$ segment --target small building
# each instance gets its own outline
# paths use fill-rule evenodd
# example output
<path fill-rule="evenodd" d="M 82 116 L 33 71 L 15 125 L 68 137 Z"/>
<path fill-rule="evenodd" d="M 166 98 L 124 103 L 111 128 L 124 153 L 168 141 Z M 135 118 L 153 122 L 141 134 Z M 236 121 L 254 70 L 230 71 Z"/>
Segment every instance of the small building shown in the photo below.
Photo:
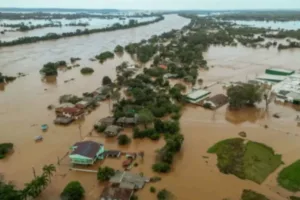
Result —
<path fill-rule="evenodd" d="M 148 183 L 149 181 L 149 179 L 143 176 L 141 176 L 138 174 L 134 174 L 124 171 L 125 172 L 120 171 L 116 171 L 114 176 L 110 178 L 109 182 L 120 187 L 120 188 L 131 189 L 142 189 L 147 181 Z"/>
<path fill-rule="evenodd" d="M 108 137 L 113 137 L 118 135 L 122 129 L 120 126 L 112 125 L 109 126 L 105 129 L 104 134 Z"/>
<path fill-rule="evenodd" d="M 76 120 L 84 116 L 84 111 L 81 109 L 75 107 L 71 108 L 72 107 L 67 107 L 60 110 L 63 111 L 59 115 L 64 117 L 71 118 Z"/>
<path fill-rule="evenodd" d="M 123 188 L 118 187 L 106 186 L 102 192 L 101 197 L 100 195 L 100 200 L 130 200 L 131 196 L 133 195 L 134 191 L 133 189 L 129 189 Z"/>
<path fill-rule="evenodd" d="M 287 69 L 279 68 L 268 68 L 270 69 L 266 69 L 265 72 L 267 74 L 273 75 L 288 76 L 294 74 L 295 72 L 296 71 Z"/>
<path fill-rule="evenodd" d="M 122 152 L 117 150 L 107 150 L 109 151 L 104 151 L 102 155 L 104 158 L 109 157 L 115 158 L 119 158 L 120 157 Z"/>
<path fill-rule="evenodd" d="M 98 143 L 93 141 L 81 141 L 83 142 L 78 142 L 73 145 L 71 154 L 69 156 L 73 164 L 88 165 L 92 165 L 98 159 L 103 159 L 104 145 Z"/>
<path fill-rule="evenodd" d="M 56 117 L 55 121 L 54 119 L 54 124 L 67 125 L 68 125 L 74 121 L 74 119 L 72 118 L 66 117 L 60 116 L 62 117 Z"/>
<path fill-rule="evenodd" d="M 137 125 L 138 121 L 138 117 L 137 115 L 134 117 L 122 117 L 118 119 L 116 123 L 121 126 L 133 126 Z"/>
<path fill-rule="evenodd" d="M 300 105 L 300 93 L 294 92 L 288 92 L 290 93 L 286 94 L 287 101 L 297 105 Z"/>
<path fill-rule="evenodd" d="M 115 118 L 113 117 L 108 117 L 100 119 L 96 124 L 95 122 L 95 126 L 99 126 L 104 125 L 109 126 L 114 124 L 115 122 Z"/>
<path fill-rule="evenodd" d="M 258 75 L 260 76 L 256 77 L 256 79 L 265 81 L 267 82 L 278 83 L 286 79 L 286 76 L 278 75 L 264 74 L 262 75 Z"/>
<path fill-rule="evenodd" d="M 88 107 L 89 106 L 89 102 L 87 101 L 81 101 L 77 103 L 76 104 L 76 108 L 83 109 Z"/>
<path fill-rule="evenodd" d="M 207 98 L 208 98 L 208 97 L 211 92 L 204 90 L 198 89 L 200 90 L 195 90 L 186 95 L 186 100 L 191 103 L 196 104 L 200 103 L 202 101 Z"/>
<path fill-rule="evenodd" d="M 205 100 L 204 99 L 204 104 L 209 104 L 212 109 L 216 109 L 228 103 L 228 97 L 226 95 L 222 94 L 218 94 L 216 95 Z"/>
<path fill-rule="evenodd" d="M 60 106 L 56 108 L 55 111 L 55 112 L 59 114 L 60 113 L 62 113 L 64 108 L 73 108 L 76 106 L 74 104 L 70 103 L 63 103 L 59 105 Z"/>

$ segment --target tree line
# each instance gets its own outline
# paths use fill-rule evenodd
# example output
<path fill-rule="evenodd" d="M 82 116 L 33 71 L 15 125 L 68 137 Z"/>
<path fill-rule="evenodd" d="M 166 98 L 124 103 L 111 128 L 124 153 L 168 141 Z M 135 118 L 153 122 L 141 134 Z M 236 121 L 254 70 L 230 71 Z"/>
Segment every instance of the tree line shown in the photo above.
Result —
<path fill-rule="evenodd" d="M 127 29 L 136 27 L 143 26 L 158 22 L 164 19 L 164 17 L 162 16 L 158 16 L 157 18 L 151 21 L 137 23 L 131 24 L 133 23 L 127 23 L 129 24 L 122 25 L 118 23 L 115 24 L 110 27 L 101 28 L 97 29 L 88 29 L 82 30 L 78 29 L 74 32 L 69 32 L 60 34 L 54 33 L 49 33 L 43 36 L 22 37 L 12 41 L 0 41 L 0 47 L 8 46 L 12 46 L 16 45 L 34 43 L 42 41 L 53 40 L 54 40 L 62 38 L 78 36 L 85 35 L 87 35 L 95 33 L 106 32 L 124 29 Z"/>

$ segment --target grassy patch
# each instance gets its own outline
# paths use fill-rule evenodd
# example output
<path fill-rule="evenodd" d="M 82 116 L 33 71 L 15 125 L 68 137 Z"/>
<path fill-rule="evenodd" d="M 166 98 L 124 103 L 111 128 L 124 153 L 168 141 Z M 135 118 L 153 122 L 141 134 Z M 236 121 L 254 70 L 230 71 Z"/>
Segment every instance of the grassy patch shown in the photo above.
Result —
<path fill-rule="evenodd" d="M 243 190 L 243 191 L 242 195 L 241 200 L 269 200 L 268 198 L 263 195 L 258 193 L 251 190 Z"/>
<path fill-rule="evenodd" d="M 217 143 L 207 150 L 210 153 L 216 153 L 218 161 L 217 165 L 219 169 L 222 173 L 229 174 L 233 174 L 238 177 L 242 179 L 248 179 L 260 184 L 267 178 L 269 174 L 273 172 L 281 163 L 281 155 L 276 155 L 273 150 L 273 149 L 263 144 L 258 143 L 249 141 L 250 142 L 245 143 L 245 140 L 241 138 L 234 138 L 221 141 Z"/>
<path fill-rule="evenodd" d="M 300 191 L 300 160 L 299 160 L 295 162 L 282 170 L 279 174 L 277 180 L 279 184 L 280 185 L 286 189 L 295 192 Z"/>
<path fill-rule="evenodd" d="M 269 174 L 273 172 L 276 168 L 280 166 L 281 162 L 281 155 L 277 155 L 275 154 L 273 149 L 263 144 L 249 141 L 251 142 L 247 142 L 244 158 L 244 166 L 246 178 L 260 184 L 261 183 L 267 178 Z"/>

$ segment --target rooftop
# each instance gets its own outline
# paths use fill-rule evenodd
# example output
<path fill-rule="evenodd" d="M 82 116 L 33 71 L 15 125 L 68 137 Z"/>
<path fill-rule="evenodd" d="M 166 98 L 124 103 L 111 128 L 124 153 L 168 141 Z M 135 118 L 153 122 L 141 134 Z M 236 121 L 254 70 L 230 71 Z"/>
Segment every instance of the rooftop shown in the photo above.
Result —
<path fill-rule="evenodd" d="M 264 75 L 260 75 L 256 78 L 258 79 L 267 81 L 280 82 L 286 79 L 287 78 L 286 76 L 274 75 L 266 74 L 262 74 Z"/>
<path fill-rule="evenodd" d="M 222 94 L 216 94 L 218 95 L 214 95 L 214 96 L 209 98 L 208 100 L 207 98 L 207 101 L 211 101 L 213 103 L 218 107 L 224 105 L 228 102 L 228 97 L 226 95 Z"/>
<path fill-rule="evenodd" d="M 121 188 L 133 189 L 140 189 L 144 187 L 145 182 L 148 182 L 148 179 L 137 174 L 134 174 L 127 172 L 116 171 L 115 175 L 109 179 L 111 183 L 119 183 Z"/>
<path fill-rule="evenodd" d="M 120 129 L 121 131 L 121 127 L 114 125 L 109 125 L 105 130 L 104 132 L 107 133 L 112 133 L 116 134 L 119 133 Z"/>
<path fill-rule="evenodd" d="M 210 93 L 209 91 L 198 89 L 200 90 L 197 90 L 193 91 L 188 94 L 187 95 L 188 98 L 191 99 L 198 99 L 198 98 L 206 96 L 210 94 Z"/>
<path fill-rule="evenodd" d="M 286 73 L 292 73 L 295 71 L 293 70 L 281 68 L 268 68 L 270 69 L 266 69 L 269 70 L 276 71 Z"/>
<path fill-rule="evenodd" d="M 97 154 L 99 150 L 103 145 L 96 142 L 90 141 L 81 141 L 83 142 L 78 142 L 73 145 L 74 149 L 71 154 L 72 155 L 80 155 L 85 157 L 94 158 Z"/>
<path fill-rule="evenodd" d="M 112 187 L 108 186 L 104 188 L 100 197 L 100 200 L 130 200 L 131 197 L 133 193 L 133 191 L 132 189 L 128 189 L 117 187 Z"/>

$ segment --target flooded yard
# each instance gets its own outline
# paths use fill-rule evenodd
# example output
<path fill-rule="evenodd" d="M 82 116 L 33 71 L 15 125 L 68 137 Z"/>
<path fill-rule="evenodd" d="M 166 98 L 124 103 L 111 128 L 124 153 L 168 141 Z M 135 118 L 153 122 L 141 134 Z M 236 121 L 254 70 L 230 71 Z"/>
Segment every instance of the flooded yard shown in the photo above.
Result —
<path fill-rule="evenodd" d="M 117 149 L 128 152 L 145 151 L 144 161 L 137 159 L 138 167 L 133 167 L 132 172 L 138 173 L 143 172 L 145 176 L 150 177 L 156 174 L 152 171 L 151 167 L 155 160 L 155 151 L 164 145 L 164 139 L 154 142 L 147 139 L 139 140 L 133 140 L 129 146 L 119 147 L 115 139 L 107 139 L 94 133 L 89 135 L 94 123 L 104 117 L 110 115 L 108 102 L 102 102 L 99 108 L 89 114 L 81 124 L 82 136 L 76 123 L 67 127 L 55 126 L 52 122 L 54 118 L 54 112 L 46 110 L 49 104 L 58 104 L 59 96 L 68 93 L 77 95 L 92 91 L 101 85 L 102 76 L 115 77 L 115 66 L 124 61 L 133 62 L 128 54 L 101 64 L 89 61 L 89 58 L 105 50 L 111 50 L 118 44 L 124 45 L 130 42 L 136 42 L 175 28 L 180 28 L 190 21 L 177 16 L 167 16 L 165 20 L 148 26 L 108 33 L 103 33 L 15 47 L 4 48 L 0 49 L 0 71 L 6 74 L 13 75 L 20 71 L 29 75 L 7 85 L 0 93 L 0 142 L 13 142 L 15 146 L 15 152 L 0 162 L 0 173 L 4 173 L 6 180 L 12 180 L 17 186 L 22 187 L 24 183 L 32 179 L 32 166 L 39 173 L 44 164 L 55 163 L 65 155 L 73 144 L 83 139 L 96 141 L 104 144 L 106 149 Z M 276 153 L 281 154 L 285 164 L 290 164 L 299 158 L 300 152 L 298 132 L 299 128 L 294 120 L 298 112 L 292 107 L 271 103 L 267 113 L 263 103 L 256 108 L 250 108 L 240 111 L 230 111 L 224 106 L 215 111 L 206 110 L 196 106 L 185 106 L 181 120 L 181 131 L 185 138 L 183 146 L 180 153 L 176 155 L 172 170 L 169 174 L 161 175 L 163 181 L 153 184 L 147 184 L 145 188 L 137 193 L 141 200 L 155 199 L 154 194 L 150 193 L 149 189 L 152 185 L 159 189 L 165 188 L 172 192 L 178 200 L 192 200 L 196 198 L 216 200 L 227 198 L 234 200 L 239 200 L 243 189 L 252 189 L 267 196 L 273 200 L 282 200 L 291 194 L 277 186 L 276 177 L 282 166 L 273 173 L 260 185 L 250 181 L 239 179 L 232 175 L 221 174 L 216 166 L 216 156 L 205 153 L 207 149 L 220 140 L 228 138 L 238 137 L 238 132 L 245 131 L 248 139 L 266 144 L 274 149 Z M 199 77 L 203 79 L 203 85 L 220 82 L 207 89 L 214 94 L 225 93 L 221 83 L 232 81 L 244 81 L 255 77 L 269 67 L 278 67 L 298 70 L 300 65 L 299 50 L 288 50 L 280 52 L 275 49 L 254 49 L 242 47 L 223 47 L 211 46 L 204 56 L 208 62 L 209 71 L 200 70 Z M 69 171 L 70 162 L 67 156 L 57 168 L 57 172 L 51 184 L 39 198 L 49 200 L 58 199 L 63 187 L 70 181 L 78 179 L 86 190 L 86 200 L 97 200 L 105 185 L 99 184 L 94 173 Z M 89 76 L 82 76 L 78 68 L 63 72 L 59 72 L 57 79 L 49 82 L 42 80 L 38 72 L 42 65 L 50 61 L 67 60 L 72 56 L 81 57 L 80 65 L 94 68 L 94 74 Z M 94 168 L 103 165 L 111 166 L 117 169 L 121 169 L 122 158 L 118 159 L 107 158 L 103 163 L 98 162 Z M 43 134 L 45 141 L 35 144 L 33 137 Z M 40 132 L 40 124 L 49 124 L 49 130 L 45 133 Z M 280 113 L 281 119 L 276 119 L 271 116 L 275 113 Z M 131 129 L 126 129 L 124 133 L 131 137 Z M 65 83 L 63 81 L 75 77 L 75 81 Z M 268 128 L 263 127 L 268 124 Z"/>

